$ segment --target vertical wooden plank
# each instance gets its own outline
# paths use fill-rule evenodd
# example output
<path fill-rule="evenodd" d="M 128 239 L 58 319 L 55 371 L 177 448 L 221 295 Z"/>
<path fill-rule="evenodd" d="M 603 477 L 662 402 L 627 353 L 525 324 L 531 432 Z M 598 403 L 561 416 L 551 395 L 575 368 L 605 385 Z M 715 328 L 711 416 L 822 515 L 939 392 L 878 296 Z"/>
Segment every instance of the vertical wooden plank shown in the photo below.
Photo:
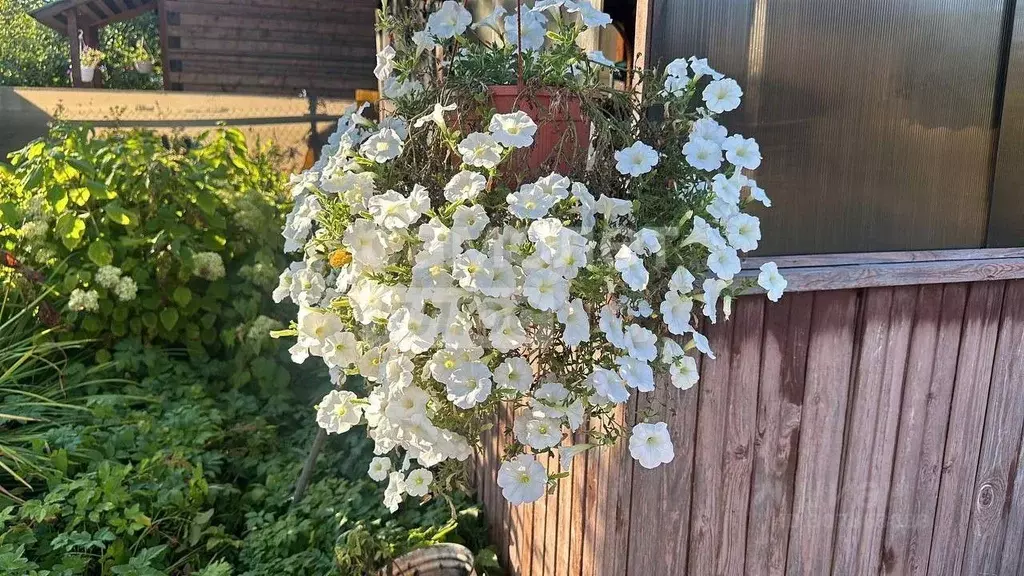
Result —
<path fill-rule="evenodd" d="M 999 329 L 978 469 L 973 491 L 972 509 L 963 565 L 963 574 L 1010 574 L 1001 565 L 1004 543 L 1007 538 L 1014 542 L 1013 547 L 1020 548 L 1019 540 L 1024 539 L 1024 533 L 1007 534 L 1008 514 L 1012 507 L 1014 495 L 1011 490 L 1019 471 L 1017 467 L 1021 451 L 1021 434 L 1024 427 L 1024 281 L 1007 282 L 1002 307 L 1002 319 Z"/>
<path fill-rule="evenodd" d="M 572 547 L 572 513 L 573 491 L 575 485 L 573 475 L 578 467 L 571 465 L 567 468 L 558 467 L 560 472 L 568 472 L 569 476 L 560 480 L 558 490 L 558 508 L 556 531 L 556 554 L 553 573 L 559 576 L 563 576 L 569 573 L 569 565 L 570 551 Z M 563 446 L 569 446 L 574 442 L 571 436 L 563 442 Z"/>
<path fill-rule="evenodd" d="M 721 530 L 721 547 L 718 553 L 716 573 L 739 575 L 744 573 L 749 502 L 754 455 L 754 442 L 763 332 L 765 297 L 754 296 L 738 299 L 731 323 L 735 323 L 731 345 L 734 351 L 730 373 L 723 462 L 723 490 Z"/>
<path fill-rule="evenodd" d="M 901 398 L 911 332 L 919 288 L 911 286 L 898 288 L 878 288 L 865 291 L 863 331 L 851 392 L 851 406 L 847 428 L 833 565 L 835 574 L 856 574 L 877 573 L 881 566 L 881 550 L 899 419 Z"/>
<path fill-rule="evenodd" d="M 497 442 L 491 470 L 494 493 L 494 498 L 497 503 L 496 517 L 499 531 L 501 535 L 501 545 L 503 566 L 509 567 L 512 557 L 512 553 L 518 543 L 513 541 L 514 533 L 510 518 L 510 505 L 501 493 L 501 489 L 496 483 L 496 475 L 504 455 L 504 450 L 508 442 L 508 432 L 510 428 L 510 407 L 502 406 L 499 411 L 496 430 Z"/>
<path fill-rule="evenodd" d="M 64 12 L 67 22 L 67 36 L 70 43 L 70 53 L 72 80 L 72 86 L 76 88 L 82 87 L 83 83 L 81 77 L 81 56 L 78 35 L 77 13 L 75 7 Z"/>
<path fill-rule="evenodd" d="M 587 471 L 588 452 L 578 456 L 574 459 L 572 480 L 573 486 L 570 519 L 568 571 L 568 576 L 581 576 L 583 571 L 584 537 L 588 520 L 586 516 L 587 490 L 588 486 Z M 577 433 L 576 442 L 585 442 L 585 438 L 582 433 Z"/>
<path fill-rule="evenodd" d="M 583 501 L 584 511 L 584 530 L 582 542 L 581 565 L 581 575 L 586 576 L 599 576 L 600 566 L 595 565 L 596 556 L 603 519 L 598 517 L 598 504 L 601 492 L 601 460 L 607 450 L 593 449 L 586 452 L 586 484 L 585 491 L 586 497 Z"/>
<path fill-rule="evenodd" d="M 618 408 L 616 412 L 616 422 L 625 429 L 625 434 L 618 444 L 609 450 L 608 459 L 609 464 L 607 488 L 604 492 L 604 497 L 608 503 L 604 533 L 603 564 L 602 576 L 625 576 L 627 570 L 631 501 L 631 489 L 633 474 L 633 460 L 628 449 L 628 441 L 632 428 L 636 421 L 636 412 L 638 392 L 631 389 L 631 397 L 629 401 Z"/>
<path fill-rule="evenodd" d="M 166 0 L 157 0 L 157 10 L 160 33 L 161 64 L 163 79 L 163 88 L 165 91 L 170 89 L 170 80 L 171 72 L 169 62 L 168 40 L 167 42 L 168 35 L 167 31 L 168 25 L 166 4 Z"/>
<path fill-rule="evenodd" d="M 921 286 L 907 365 L 907 370 L 883 546 L 883 570 L 886 574 L 924 576 L 927 572 L 944 444 L 955 375 L 967 292 L 966 284 Z"/>
<path fill-rule="evenodd" d="M 545 526 L 543 576 L 553 576 L 555 572 L 558 542 L 560 538 L 558 531 L 558 522 L 559 506 L 561 501 L 559 492 L 563 481 L 558 481 L 552 493 L 547 496 Z M 549 475 L 559 474 L 560 468 L 557 455 L 549 455 L 547 466 Z"/>
<path fill-rule="evenodd" d="M 668 372 L 660 369 L 656 374 L 656 390 L 649 398 L 650 404 L 647 408 L 658 412 L 668 426 L 674 447 L 675 457 L 672 462 L 652 470 L 646 470 L 635 464 L 632 485 L 628 571 L 631 576 L 663 574 L 682 574 L 686 572 L 693 471 L 698 392 L 704 381 L 689 390 L 679 390 L 671 385 Z"/>
<path fill-rule="evenodd" d="M 970 285 L 946 439 L 931 551 L 927 574 L 960 575 L 972 503 L 967 494 L 971 494 L 975 480 L 982 436 L 978 432 L 983 427 L 992 372 L 1004 286 L 1004 282 L 978 282 Z"/>
<path fill-rule="evenodd" d="M 805 431 L 800 440 L 793 503 L 793 517 L 787 560 L 787 573 L 817 575 L 829 573 L 832 555 L 833 535 L 848 391 L 853 358 L 859 293 L 853 291 L 816 292 L 814 298 L 801 428 Z"/>
<path fill-rule="evenodd" d="M 696 429 L 692 501 L 690 524 L 690 548 L 688 556 L 688 574 L 715 574 L 718 554 L 722 546 L 721 521 L 722 516 L 723 462 L 722 448 L 725 443 L 729 390 L 729 378 L 733 353 L 731 346 L 732 331 L 737 322 L 720 323 L 706 327 L 709 343 L 716 356 L 715 360 L 705 359 L 698 404 L 698 413 Z"/>
<path fill-rule="evenodd" d="M 755 443 L 755 457 L 748 525 L 746 568 L 747 574 L 779 576 L 784 573 L 791 525 L 792 502 L 801 429 L 801 416 L 805 385 L 807 350 L 809 342 L 813 294 L 789 294 L 778 303 L 767 304 L 763 344 Z"/>
<path fill-rule="evenodd" d="M 1018 456 L 1014 480 L 1011 487 L 1012 493 L 1012 501 L 1009 507 L 1009 512 L 1006 530 L 1006 538 L 1002 553 L 1000 568 L 1005 574 L 1020 574 L 1024 569 L 1024 527 L 1024 472 L 1024 450 L 1021 450 Z"/>
<path fill-rule="evenodd" d="M 764 313 L 764 299 L 759 297 L 740 298 L 736 303 L 734 316 L 729 322 L 716 324 L 710 331 L 709 337 L 718 359 L 708 362 L 707 379 L 703 384 L 697 426 L 690 564 L 690 573 L 743 574 L 746 549 L 747 517 L 752 472 L 759 372 Z"/>

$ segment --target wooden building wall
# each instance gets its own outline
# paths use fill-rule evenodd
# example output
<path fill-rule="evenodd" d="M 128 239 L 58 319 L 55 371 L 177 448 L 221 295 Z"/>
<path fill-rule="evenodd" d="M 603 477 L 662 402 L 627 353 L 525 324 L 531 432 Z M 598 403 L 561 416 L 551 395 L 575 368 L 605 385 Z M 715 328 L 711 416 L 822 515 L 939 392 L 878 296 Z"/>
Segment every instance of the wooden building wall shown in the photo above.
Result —
<path fill-rule="evenodd" d="M 739 299 L 731 321 L 712 326 L 708 332 L 719 359 L 704 361 L 701 383 L 690 391 L 679 391 L 663 381 L 655 395 L 673 434 L 675 461 L 651 472 L 633 463 L 625 446 L 580 457 L 554 493 L 532 505 L 508 507 L 493 480 L 511 421 L 505 414 L 479 458 L 476 479 L 501 556 L 514 575 L 637 576 L 731 574 L 823 574 L 964 575 L 1024 573 L 1024 477 L 1021 444 L 1024 425 L 1024 279 L 793 293 L 774 305 L 760 295 Z M 638 407 L 635 398 L 624 417 L 631 424 Z M 556 458 L 547 467 L 558 470 Z"/>
<path fill-rule="evenodd" d="M 304 90 L 309 94 L 332 97 L 352 97 L 356 89 L 376 89 L 377 84 L 373 72 L 375 61 L 375 0 L 159 0 L 160 19 L 166 89 L 175 90 L 295 95 Z"/>

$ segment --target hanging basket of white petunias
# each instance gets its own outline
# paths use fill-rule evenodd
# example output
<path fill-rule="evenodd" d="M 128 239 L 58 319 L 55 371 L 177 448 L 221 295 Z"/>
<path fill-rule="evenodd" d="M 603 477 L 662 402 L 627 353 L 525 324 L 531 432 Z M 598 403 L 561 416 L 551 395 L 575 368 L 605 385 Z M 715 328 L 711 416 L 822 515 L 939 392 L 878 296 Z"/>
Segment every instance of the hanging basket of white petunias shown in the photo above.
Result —
<path fill-rule="evenodd" d="M 687 389 L 698 383 L 697 355 L 715 356 L 699 326 L 727 320 L 733 297 L 754 285 L 754 279 L 739 281 L 740 254 L 755 249 L 760 239 L 759 219 L 743 211 L 752 204 L 771 205 L 751 176 L 762 160 L 755 140 L 730 134 L 714 117 L 738 108 L 743 91 L 701 59 L 675 60 L 662 71 L 633 71 L 637 88 L 624 92 L 610 89 L 615 63 L 576 45 L 580 33 L 609 24 L 610 19 L 584 2 L 543 0 L 510 16 L 500 9 L 476 24 L 459 2 L 446 1 L 423 23 L 384 15 L 383 30 L 394 42 L 378 54 L 376 71 L 387 103 L 372 121 L 366 106 L 344 114 L 315 166 L 293 179 L 294 206 L 285 227 L 286 251 L 298 258 L 281 276 L 274 298 L 299 305 L 297 320 L 283 335 L 298 337 L 290 352 L 295 361 L 325 361 L 338 388 L 320 402 L 316 422 L 331 434 L 363 425 L 376 447 L 369 477 L 386 484 L 382 498 L 393 511 L 406 498 L 443 493 L 465 478 L 464 466 L 500 408 L 515 417 L 496 482 L 512 504 L 536 501 L 555 481 L 535 455 L 557 454 L 565 471 L 577 455 L 624 441 L 642 468 L 653 468 L 673 460 L 671 434 L 652 404 L 630 431 L 615 421 L 618 406 L 663 384 Z M 765 264 L 757 280 L 774 302 L 787 285 L 774 264 Z"/>

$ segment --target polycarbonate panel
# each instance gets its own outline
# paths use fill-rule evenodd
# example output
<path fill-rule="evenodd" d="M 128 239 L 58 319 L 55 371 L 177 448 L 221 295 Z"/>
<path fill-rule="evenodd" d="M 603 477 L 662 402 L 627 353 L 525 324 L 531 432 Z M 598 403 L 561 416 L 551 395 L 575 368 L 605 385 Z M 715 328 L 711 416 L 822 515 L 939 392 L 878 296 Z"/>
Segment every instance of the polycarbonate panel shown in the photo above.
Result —
<path fill-rule="evenodd" d="M 746 93 L 743 107 L 725 117 L 730 128 L 758 138 L 765 161 L 755 176 L 774 201 L 774 208 L 764 212 L 762 254 L 783 254 L 982 247 L 985 242 L 995 140 L 994 117 L 1005 0 L 654 0 L 652 56 L 659 62 L 695 54 L 709 57 L 712 66 L 740 81 Z"/>
<path fill-rule="evenodd" d="M 1012 39 L 1008 55 L 1003 108 L 999 126 L 999 143 L 990 213 L 988 247 L 1024 247 L 1024 4 L 1019 4 L 1012 27 Z"/>

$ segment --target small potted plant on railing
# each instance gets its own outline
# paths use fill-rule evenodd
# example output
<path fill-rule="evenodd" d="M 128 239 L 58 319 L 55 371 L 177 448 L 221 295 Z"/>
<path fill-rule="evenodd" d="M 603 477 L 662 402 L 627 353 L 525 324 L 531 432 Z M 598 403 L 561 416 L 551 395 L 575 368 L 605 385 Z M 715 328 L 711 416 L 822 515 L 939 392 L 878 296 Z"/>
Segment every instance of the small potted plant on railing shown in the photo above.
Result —
<path fill-rule="evenodd" d="M 294 179 L 294 206 L 284 229 L 287 250 L 300 256 L 282 275 L 273 298 L 299 304 L 298 320 L 277 336 L 298 336 L 290 352 L 297 363 L 313 355 L 326 363 L 336 385 L 355 375 L 367 380 L 364 396 L 339 387 L 320 402 L 316 422 L 329 433 L 340 433 L 364 422 L 377 450 L 368 476 L 387 485 L 383 502 L 394 511 L 405 498 L 444 493 L 466 477 L 463 465 L 499 412 L 515 416 L 496 481 L 512 504 L 536 501 L 565 473 L 577 454 L 628 439 L 629 451 L 644 469 L 672 461 L 674 448 L 656 402 L 642 402 L 635 427 L 626 430 L 616 413 L 634 394 L 654 391 L 656 371 L 666 374 L 660 384 L 686 389 L 698 383 L 697 355 L 715 356 L 700 326 L 728 318 L 733 297 L 757 283 L 776 301 L 787 284 L 773 263 L 765 264 L 756 278 L 741 275 L 740 253 L 756 249 L 761 236 L 758 218 L 745 212 L 754 204 L 771 204 L 751 176 L 762 160 L 755 140 L 730 134 L 714 117 L 740 106 L 741 87 L 697 58 L 673 60 L 664 70 L 633 70 L 634 83 L 623 90 L 612 89 L 613 62 L 576 44 L 581 33 L 610 24 L 609 17 L 581 1 L 541 0 L 510 15 L 500 8 L 477 24 L 460 3 L 448 0 L 423 23 L 384 14 L 381 26 L 392 42 L 376 56 L 384 103 L 376 122 L 354 109 L 344 115 L 316 165 Z M 560 457 L 562 473 L 552 475 L 535 456 L 547 453 Z M 477 33 L 490 28 L 496 39 L 485 42 Z"/>
<path fill-rule="evenodd" d="M 80 54 L 80 68 L 81 80 L 87 83 L 93 80 L 96 68 L 99 67 L 105 56 L 103 52 L 98 49 L 87 46 L 84 46 Z"/>
<path fill-rule="evenodd" d="M 139 39 L 132 53 L 134 61 L 134 67 L 136 71 L 141 74 L 152 74 L 154 67 L 154 58 L 150 52 L 147 49 L 143 41 Z"/>

